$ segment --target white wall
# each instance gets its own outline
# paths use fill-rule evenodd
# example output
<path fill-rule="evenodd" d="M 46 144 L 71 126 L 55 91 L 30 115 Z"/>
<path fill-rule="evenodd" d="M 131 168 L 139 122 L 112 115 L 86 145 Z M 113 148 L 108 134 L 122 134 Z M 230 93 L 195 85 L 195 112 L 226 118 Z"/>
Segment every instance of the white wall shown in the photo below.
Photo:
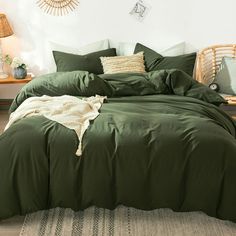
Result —
<path fill-rule="evenodd" d="M 226 0 L 222 1 L 216 0 L 186 0 L 186 9 L 188 13 L 188 17 L 185 34 L 185 40 L 187 43 L 188 48 L 192 48 L 199 49 L 204 48 L 211 45 L 219 44 L 236 43 L 236 26 L 235 28 L 236 20 L 236 16 L 235 12 L 236 6 L 236 0 Z"/>
<path fill-rule="evenodd" d="M 139 41 L 151 45 L 163 47 L 182 41 L 186 41 L 188 46 L 187 51 L 195 50 L 209 45 L 214 43 L 228 43 L 235 42 L 236 32 L 235 22 L 236 15 L 234 11 L 236 4 L 234 0 L 227 0 L 217 3 L 217 0 L 178 0 L 145 0 L 153 7 L 145 20 L 141 23 L 136 21 L 128 14 L 136 0 L 80 0 L 80 4 L 77 10 L 66 16 L 58 17 L 45 14 L 42 10 L 37 7 L 35 0 L 0 0 L 0 11 L 6 14 L 14 30 L 15 35 L 2 40 L 3 50 L 7 53 L 13 56 L 21 56 L 26 62 L 35 74 L 39 74 L 46 73 L 48 61 L 51 53 L 48 47 L 48 41 L 52 41 L 74 47 L 78 47 L 94 41 L 109 38 L 121 41 Z M 0 88 L 0 97 L 4 96 L 14 96 L 15 91 L 11 91 L 12 86 L 4 87 L 4 91 Z"/>

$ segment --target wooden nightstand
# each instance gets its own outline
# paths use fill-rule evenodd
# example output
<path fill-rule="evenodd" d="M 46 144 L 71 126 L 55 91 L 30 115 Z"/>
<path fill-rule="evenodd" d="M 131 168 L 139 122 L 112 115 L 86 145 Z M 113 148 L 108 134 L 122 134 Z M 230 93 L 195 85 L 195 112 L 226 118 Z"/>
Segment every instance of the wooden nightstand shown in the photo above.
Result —
<path fill-rule="evenodd" d="M 31 81 L 32 79 L 31 75 L 26 75 L 28 76 L 24 79 L 16 79 L 11 75 L 10 75 L 5 79 L 0 79 L 0 85 L 3 84 L 17 84 L 22 83 L 20 84 L 25 83 L 27 83 Z"/>
<path fill-rule="evenodd" d="M 27 75 L 25 79 L 16 79 L 11 75 L 10 75 L 5 79 L 0 79 L 0 87 L 1 85 L 14 84 L 25 84 L 31 81 L 32 80 L 32 76 L 31 75 Z M 12 101 L 12 99 L 8 100 L 10 99 L 1 99 L 0 102 L 0 110 L 3 109 L 8 109 Z"/>
<path fill-rule="evenodd" d="M 236 120 L 236 103 L 231 103 L 227 104 L 221 105 L 221 108 L 227 113 L 235 120 Z"/>
<path fill-rule="evenodd" d="M 228 102 L 228 104 L 224 105 L 223 108 L 231 117 L 232 115 L 232 118 L 236 120 L 236 96 L 226 96 L 225 98 Z"/>

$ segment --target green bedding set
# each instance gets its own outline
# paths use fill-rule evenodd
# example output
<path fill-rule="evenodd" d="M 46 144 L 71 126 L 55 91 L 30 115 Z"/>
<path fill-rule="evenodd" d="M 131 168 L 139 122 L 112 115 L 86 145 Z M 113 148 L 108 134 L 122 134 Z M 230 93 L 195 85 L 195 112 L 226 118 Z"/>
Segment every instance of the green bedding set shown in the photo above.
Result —
<path fill-rule="evenodd" d="M 66 207 L 78 210 L 94 205 L 98 207 L 113 209 L 120 204 L 141 209 L 149 210 L 159 208 L 170 208 L 176 211 L 203 211 L 209 215 L 228 220 L 236 221 L 236 142 L 235 137 L 236 127 L 234 121 L 216 106 L 225 101 L 215 92 L 193 80 L 188 74 L 177 70 L 161 70 L 144 74 L 134 74 L 96 75 L 81 71 L 56 73 L 40 77 L 32 81 L 23 88 L 14 101 L 11 107 L 11 113 L 28 97 L 46 95 L 55 96 L 67 94 L 80 97 L 98 94 L 108 96 L 107 102 L 102 106 L 100 115 L 91 123 L 83 138 L 83 153 L 81 157 L 74 156 L 78 145 L 78 140 L 75 132 L 41 116 L 25 118 L 15 123 L 4 133 L 0 137 L 0 219 L 19 214 L 24 214 L 38 210 L 59 207 Z"/>

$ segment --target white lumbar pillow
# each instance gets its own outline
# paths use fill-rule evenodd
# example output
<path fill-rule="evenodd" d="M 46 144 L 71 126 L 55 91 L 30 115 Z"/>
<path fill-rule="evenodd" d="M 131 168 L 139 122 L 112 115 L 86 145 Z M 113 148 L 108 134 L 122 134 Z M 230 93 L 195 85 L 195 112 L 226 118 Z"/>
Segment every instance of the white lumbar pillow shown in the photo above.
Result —
<path fill-rule="evenodd" d="M 94 52 L 104 50 L 109 49 L 109 40 L 107 39 L 103 40 L 102 40 L 88 44 L 82 47 L 75 48 L 63 45 L 53 42 L 49 42 L 49 52 L 50 54 L 48 58 L 49 59 L 48 64 L 48 71 L 49 73 L 54 72 L 56 72 L 56 67 L 52 52 L 53 51 L 58 51 L 67 53 L 71 53 L 76 54 L 83 55 Z"/>

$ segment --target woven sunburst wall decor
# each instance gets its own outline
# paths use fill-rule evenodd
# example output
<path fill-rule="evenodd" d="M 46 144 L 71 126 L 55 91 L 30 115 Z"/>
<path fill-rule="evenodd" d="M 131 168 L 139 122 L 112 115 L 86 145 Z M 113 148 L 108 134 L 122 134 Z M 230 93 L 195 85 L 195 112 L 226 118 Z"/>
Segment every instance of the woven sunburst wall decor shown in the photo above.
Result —
<path fill-rule="evenodd" d="M 67 14 L 71 11 L 72 11 L 78 6 L 79 2 L 78 0 L 37 0 L 37 2 L 38 6 L 46 12 L 46 13 L 58 16 Z"/>

